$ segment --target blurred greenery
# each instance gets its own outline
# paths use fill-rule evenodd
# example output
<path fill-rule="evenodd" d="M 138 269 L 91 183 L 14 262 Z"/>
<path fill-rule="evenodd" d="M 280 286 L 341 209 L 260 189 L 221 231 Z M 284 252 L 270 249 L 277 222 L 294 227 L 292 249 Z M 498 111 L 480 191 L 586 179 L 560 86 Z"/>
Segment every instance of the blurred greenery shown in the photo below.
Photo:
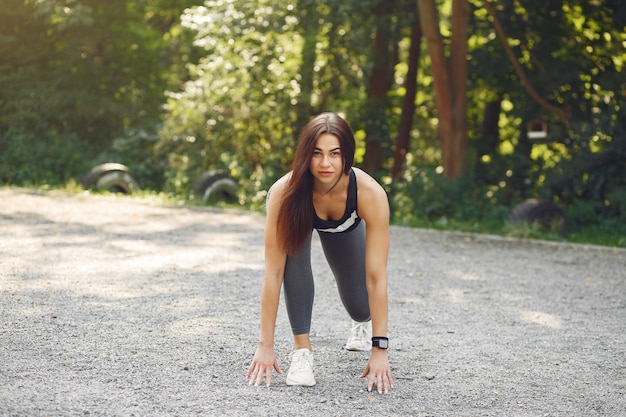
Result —
<path fill-rule="evenodd" d="M 362 165 L 372 142 L 379 147 L 381 166 L 372 172 L 388 191 L 394 224 L 548 239 L 626 246 L 626 79 L 623 75 L 626 56 L 626 10 L 619 0 L 498 1 L 496 10 L 511 48 L 528 81 L 542 99 L 570 115 L 564 120 L 537 103 L 517 76 L 482 1 L 472 0 L 468 45 L 468 132 L 470 144 L 467 174 L 452 180 L 443 176 L 432 73 L 428 53 L 420 53 L 409 145 L 400 178 L 392 178 L 391 173 L 406 91 L 411 30 L 417 23 L 415 0 L 389 0 L 379 9 L 382 0 L 339 0 L 320 2 L 309 0 L 157 0 L 100 2 L 96 0 L 0 0 L 0 185 L 74 188 L 94 165 L 113 161 L 129 166 L 145 193 L 199 205 L 189 186 L 203 171 L 219 169 L 229 173 L 240 185 L 238 207 L 262 211 L 267 187 L 288 169 L 300 128 L 311 116 L 322 111 L 338 111 L 351 123 L 358 141 L 356 162 Z M 562 208 L 570 232 L 566 238 L 532 224 L 507 224 L 510 209 L 528 198 L 546 198 Z M 444 42 L 448 47 L 451 39 L 450 0 L 437 0 Z M 384 99 L 370 91 L 385 59 L 390 74 Z M 528 138 L 527 124 L 539 120 L 547 124 L 547 138 L 539 140 Z M 380 37 L 375 30 L 389 29 Z"/>

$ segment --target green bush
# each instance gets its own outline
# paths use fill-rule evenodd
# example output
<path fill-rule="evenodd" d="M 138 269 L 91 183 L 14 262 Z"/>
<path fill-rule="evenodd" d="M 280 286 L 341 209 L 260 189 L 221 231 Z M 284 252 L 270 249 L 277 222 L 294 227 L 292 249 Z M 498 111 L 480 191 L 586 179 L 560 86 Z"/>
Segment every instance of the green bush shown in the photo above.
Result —
<path fill-rule="evenodd" d="M 493 229 L 502 225 L 508 213 L 508 208 L 487 197 L 488 193 L 487 187 L 477 184 L 474 178 L 468 175 L 452 181 L 437 173 L 435 169 L 429 168 L 412 168 L 404 181 L 394 183 L 389 187 L 390 201 L 394 223 L 415 226 L 433 226 L 441 228 L 458 227 L 466 230 Z"/>
<path fill-rule="evenodd" d="M 566 211 L 566 219 L 570 229 L 581 229 L 594 224 L 598 223 L 598 214 L 596 208 L 596 204 L 590 201 L 583 200 L 579 200 L 574 202 Z"/>
<path fill-rule="evenodd" d="M 617 188 L 608 194 L 607 199 L 609 215 L 617 220 L 623 226 L 621 227 L 626 227 L 626 189 L 622 188 Z"/>
<path fill-rule="evenodd" d="M 43 137 L 31 136 L 25 133 L 13 135 L 9 133 L 0 136 L 0 182 L 4 184 L 21 185 L 49 185 L 54 186 L 63 185 L 71 179 L 79 177 L 86 171 L 87 167 L 84 156 L 89 154 L 84 146 L 77 138 L 70 136 L 61 136 L 52 132 Z"/>
<path fill-rule="evenodd" d="M 98 157 L 91 161 L 91 167 L 95 166 L 102 163 L 114 162 L 123 164 L 129 167 L 130 171 L 138 181 L 142 189 L 157 191 L 158 192 L 162 190 L 165 182 L 164 175 L 165 168 L 162 161 L 157 158 L 154 152 L 154 146 L 158 139 L 157 135 L 147 130 L 130 129 L 123 136 L 113 140 L 111 148 L 106 152 L 99 154 Z"/>

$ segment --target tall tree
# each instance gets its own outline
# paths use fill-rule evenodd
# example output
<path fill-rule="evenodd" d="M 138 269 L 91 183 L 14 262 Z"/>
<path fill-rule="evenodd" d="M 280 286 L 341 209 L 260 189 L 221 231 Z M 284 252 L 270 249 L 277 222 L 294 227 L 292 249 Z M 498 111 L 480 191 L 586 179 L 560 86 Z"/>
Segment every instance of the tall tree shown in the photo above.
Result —
<path fill-rule="evenodd" d="M 501 193 L 505 203 L 537 195 L 554 199 L 564 206 L 576 204 L 577 200 L 586 200 L 603 213 L 622 210 L 618 191 L 626 176 L 624 135 L 625 79 L 621 75 L 626 57 L 623 46 L 626 39 L 625 20 L 620 12 L 620 0 L 611 0 L 599 3 L 582 0 L 556 0 L 520 3 L 516 0 L 501 0 L 497 2 L 474 1 L 477 7 L 472 27 L 473 45 L 479 46 L 471 51 L 472 84 L 479 88 L 471 93 L 476 106 L 492 116 L 484 121 L 484 135 L 476 139 L 491 145 L 477 150 L 489 166 L 480 171 L 489 173 L 491 184 L 506 184 Z M 547 135 L 542 141 L 528 139 L 527 123 L 540 118 L 548 128 Z M 496 142 L 483 139 L 497 138 Z"/>
<path fill-rule="evenodd" d="M 317 5 L 313 2 L 309 0 L 298 0 L 298 9 L 301 13 L 300 23 L 298 27 L 301 36 L 303 40 L 302 49 L 302 61 L 300 65 L 300 94 L 297 100 L 297 112 L 294 130 L 294 135 L 298 135 L 304 126 L 310 119 L 314 112 L 313 107 L 312 100 L 315 88 L 315 67 L 317 59 L 317 45 L 319 33 L 319 20 L 320 18 Z"/>
<path fill-rule="evenodd" d="M 393 81 L 393 70 L 395 63 L 395 40 L 392 33 L 392 8 L 393 2 L 385 0 L 380 0 L 375 8 L 375 30 L 373 44 L 373 67 L 369 79 L 367 107 L 365 112 L 367 116 L 366 123 L 366 149 L 363 166 L 368 171 L 374 173 L 381 171 L 383 167 L 383 150 L 389 143 L 389 127 L 386 112 L 388 108 L 388 101 L 387 96 Z"/>
<path fill-rule="evenodd" d="M 400 124 L 394 152 L 394 161 L 391 174 L 394 179 L 401 179 L 403 167 L 406 159 L 406 155 L 409 150 L 410 136 L 413 118 L 415 111 L 415 101 L 417 89 L 417 79 L 420 57 L 422 34 L 421 27 L 417 18 L 412 25 L 408 61 L 408 69 L 405 82 L 405 94 L 403 100 Z"/>
<path fill-rule="evenodd" d="M 32 131 L 34 116 L 40 135 L 76 136 L 97 150 L 104 150 L 129 127 L 144 128 L 158 123 L 171 57 L 166 54 L 164 40 L 186 6 L 195 1 L 157 0 L 146 2 L 112 0 L 106 3 L 93 0 L 74 1 L 54 0 L 37 2 L 28 0 L 2 0 L 8 4 L 6 15 L 3 9 L 0 27 L 0 90 L 10 94 L 11 99 L 1 100 L 0 111 L 5 117 L 0 127 L 17 131 Z"/>
<path fill-rule="evenodd" d="M 417 0 L 421 26 L 426 39 L 433 72 L 439 123 L 439 129 L 442 145 L 443 166 L 446 177 L 451 178 L 456 178 L 467 171 L 468 136 L 467 131 L 467 102 L 466 98 L 467 84 L 467 37 L 469 21 L 469 4 L 467 0 L 452 0 L 452 17 L 450 49 L 447 56 L 439 25 L 439 17 L 436 6 L 435 0 Z"/>

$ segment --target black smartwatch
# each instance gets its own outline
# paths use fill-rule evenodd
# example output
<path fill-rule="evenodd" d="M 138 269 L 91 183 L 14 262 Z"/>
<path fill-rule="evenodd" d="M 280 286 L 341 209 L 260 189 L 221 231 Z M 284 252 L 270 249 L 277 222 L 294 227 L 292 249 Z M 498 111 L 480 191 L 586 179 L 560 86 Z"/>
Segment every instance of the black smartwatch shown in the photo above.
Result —
<path fill-rule="evenodd" d="M 377 347 L 383 349 L 388 349 L 389 344 L 388 342 L 388 338 L 386 337 L 380 337 L 376 336 L 371 338 L 372 342 L 372 347 Z"/>

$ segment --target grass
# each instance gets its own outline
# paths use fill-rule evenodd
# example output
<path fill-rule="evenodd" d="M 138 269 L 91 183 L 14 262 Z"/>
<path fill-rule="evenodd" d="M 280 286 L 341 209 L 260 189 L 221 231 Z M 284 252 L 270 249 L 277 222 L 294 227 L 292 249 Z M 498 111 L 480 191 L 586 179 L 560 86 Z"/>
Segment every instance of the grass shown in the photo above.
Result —
<path fill-rule="evenodd" d="M 468 233 L 487 234 L 509 237 L 573 243 L 626 248 L 626 236 L 618 232 L 612 233 L 600 230 L 596 227 L 589 227 L 571 232 L 563 236 L 551 230 L 545 229 L 535 223 L 523 223 L 509 224 L 504 221 L 493 220 L 489 221 L 485 220 L 481 221 L 472 219 L 464 220 L 441 218 L 437 220 L 414 220 L 408 224 L 401 221 L 395 221 L 394 224 L 402 226 L 415 227 L 445 231 L 455 231 Z"/>
<path fill-rule="evenodd" d="M 613 232 L 609 227 L 588 226 L 584 228 L 574 230 L 564 236 L 550 230 L 543 229 L 537 224 L 528 223 L 508 224 L 502 219 L 485 220 L 467 219 L 461 220 L 442 217 L 435 220 L 428 220 L 416 217 L 412 212 L 409 222 L 396 218 L 391 223 L 399 226 L 416 227 L 436 230 L 498 235 L 499 236 L 574 243 L 626 248 L 626 236 L 618 230 Z M 184 197 L 173 195 L 166 193 L 143 190 L 131 196 L 134 198 L 162 204 L 215 207 L 213 208 L 259 211 L 258 207 L 249 207 L 237 204 L 219 201 L 206 204 L 200 199 L 192 196 Z M 89 193 L 90 194 L 120 196 L 117 192 L 85 190 L 81 184 L 73 180 L 60 187 L 54 187 L 45 185 L 31 188 L 40 191 L 61 191 L 73 194 Z"/>

